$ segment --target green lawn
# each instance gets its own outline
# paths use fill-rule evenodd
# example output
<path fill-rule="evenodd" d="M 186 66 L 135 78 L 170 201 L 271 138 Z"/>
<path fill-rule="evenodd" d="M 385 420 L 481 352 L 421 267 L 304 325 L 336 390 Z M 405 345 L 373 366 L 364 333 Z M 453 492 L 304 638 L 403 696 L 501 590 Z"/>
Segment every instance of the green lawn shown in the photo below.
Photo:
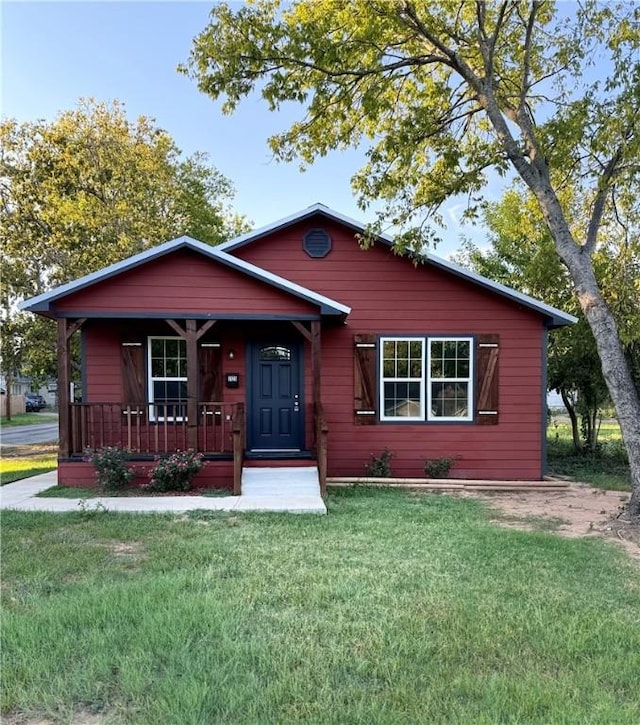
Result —
<path fill-rule="evenodd" d="M 367 723 L 640 723 L 640 576 L 636 565 L 614 546 L 599 540 L 567 540 L 545 532 L 523 532 L 495 527 L 480 502 L 437 495 L 361 488 L 331 492 L 328 517 L 201 512 L 179 517 L 92 512 L 65 514 L 3 512 L 2 710 L 5 715 L 68 721 L 97 712 L 101 723 Z"/>
<path fill-rule="evenodd" d="M 598 449 L 593 453 L 576 455 L 573 449 L 570 423 L 554 421 L 549 425 L 547 432 L 548 448 L 548 472 L 569 476 L 577 480 L 605 490 L 630 490 L 630 472 L 627 455 L 622 442 L 619 426 L 616 422 L 603 423 L 600 430 Z"/>
<path fill-rule="evenodd" d="M 0 485 L 4 485 L 18 480 L 57 469 L 57 455 L 53 454 L 46 454 L 41 456 L 11 457 L 3 457 L 0 461 Z"/>
<path fill-rule="evenodd" d="M 58 420 L 58 415 L 42 413 L 24 413 L 12 415 L 10 422 L 6 417 L 0 417 L 0 425 L 3 427 L 12 427 L 30 425 L 52 423 Z"/>

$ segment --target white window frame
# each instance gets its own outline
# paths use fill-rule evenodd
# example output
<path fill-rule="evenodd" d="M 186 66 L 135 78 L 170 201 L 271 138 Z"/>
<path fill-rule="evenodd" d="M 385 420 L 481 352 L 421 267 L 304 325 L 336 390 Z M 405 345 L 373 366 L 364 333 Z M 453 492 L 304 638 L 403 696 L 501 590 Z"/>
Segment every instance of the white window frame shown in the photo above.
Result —
<path fill-rule="evenodd" d="M 186 416 L 156 416 L 156 404 L 153 397 L 154 387 L 154 382 L 187 382 L 187 376 L 173 377 L 158 377 L 152 375 L 152 341 L 157 340 L 185 340 L 178 336 L 149 336 L 147 340 L 147 365 L 149 409 L 149 422 L 180 422 L 186 420 Z"/>
<path fill-rule="evenodd" d="M 379 400 L 380 420 L 387 422 L 424 422 L 425 418 L 425 338 L 421 336 L 386 336 L 379 339 Z M 413 342 L 420 342 L 422 346 L 421 365 L 421 377 L 388 377 L 384 376 L 384 346 L 385 342 L 406 342 L 409 344 Z M 420 387 L 420 414 L 417 416 L 393 416 L 385 415 L 385 401 L 384 388 L 386 382 L 391 383 L 399 382 L 402 383 L 419 383 Z"/>
<path fill-rule="evenodd" d="M 426 338 L 427 346 L 427 363 L 425 380 L 427 403 L 427 420 L 434 422 L 468 422 L 474 420 L 474 337 L 462 336 L 447 336 L 439 335 Z M 469 342 L 469 377 L 439 378 L 431 377 L 431 346 L 433 342 Z M 432 413 L 432 386 L 433 382 L 468 383 L 468 414 L 464 416 L 438 416 Z"/>

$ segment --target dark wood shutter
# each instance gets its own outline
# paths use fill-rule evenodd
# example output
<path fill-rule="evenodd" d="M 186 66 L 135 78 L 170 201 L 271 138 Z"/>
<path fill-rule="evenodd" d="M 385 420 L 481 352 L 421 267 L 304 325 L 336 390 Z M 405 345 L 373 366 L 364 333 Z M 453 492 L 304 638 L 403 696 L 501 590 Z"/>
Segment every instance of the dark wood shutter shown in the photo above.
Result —
<path fill-rule="evenodd" d="M 377 423 L 377 353 L 378 345 L 377 336 L 370 334 L 356 334 L 354 338 L 354 421 L 356 425 L 372 425 Z"/>
<path fill-rule="evenodd" d="M 497 425 L 499 421 L 499 335 L 478 335 L 476 349 L 476 398 L 477 402 L 476 411 L 476 422 L 481 425 Z"/>
<path fill-rule="evenodd" d="M 220 346 L 211 346 L 206 343 L 199 347 L 198 354 L 199 376 L 199 402 L 222 402 L 222 350 Z"/>
<path fill-rule="evenodd" d="M 137 341 L 123 340 L 121 344 L 121 360 L 123 400 L 123 405 L 146 405 L 147 401 L 146 394 L 146 379 L 144 345 L 142 341 Z"/>

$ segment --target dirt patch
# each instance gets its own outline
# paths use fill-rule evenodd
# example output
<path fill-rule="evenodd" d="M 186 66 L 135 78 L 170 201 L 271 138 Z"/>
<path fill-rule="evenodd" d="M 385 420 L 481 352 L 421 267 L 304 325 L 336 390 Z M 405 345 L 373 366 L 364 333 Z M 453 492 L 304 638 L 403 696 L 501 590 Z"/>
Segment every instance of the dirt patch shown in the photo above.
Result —
<path fill-rule="evenodd" d="M 635 559 L 640 562 L 640 526 L 623 513 L 623 508 L 630 496 L 628 492 L 598 490 L 585 484 L 571 483 L 568 488 L 550 492 L 503 493 L 466 491 L 460 492 L 459 496 L 479 498 L 502 513 L 495 521 L 500 525 L 527 530 L 551 530 L 560 535 L 568 537 L 599 536 L 616 541 Z"/>

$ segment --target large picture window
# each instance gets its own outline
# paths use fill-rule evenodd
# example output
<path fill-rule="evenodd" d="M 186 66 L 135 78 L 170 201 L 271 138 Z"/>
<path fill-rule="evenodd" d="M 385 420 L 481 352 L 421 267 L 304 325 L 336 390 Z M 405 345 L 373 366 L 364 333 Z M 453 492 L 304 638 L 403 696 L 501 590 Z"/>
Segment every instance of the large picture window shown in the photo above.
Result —
<path fill-rule="evenodd" d="M 186 418 L 187 392 L 187 372 L 186 343 L 184 339 L 176 337 L 149 337 L 148 362 L 149 384 L 150 420 L 181 420 Z"/>
<path fill-rule="evenodd" d="M 473 360 L 472 356 L 473 340 L 469 337 L 438 337 L 416 338 L 385 337 L 380 339 L 380 420 L 385 421 L 473 421 Z"/>

